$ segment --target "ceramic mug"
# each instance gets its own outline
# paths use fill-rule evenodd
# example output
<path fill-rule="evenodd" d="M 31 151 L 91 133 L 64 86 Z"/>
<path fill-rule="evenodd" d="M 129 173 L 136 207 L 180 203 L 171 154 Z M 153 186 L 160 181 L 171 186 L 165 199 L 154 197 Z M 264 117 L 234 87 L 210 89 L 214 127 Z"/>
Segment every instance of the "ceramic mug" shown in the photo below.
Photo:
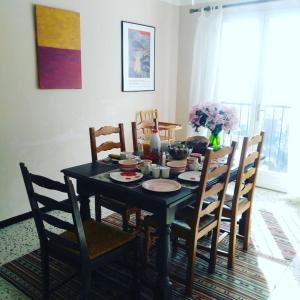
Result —
<path fill-rule="evenodd" d="M 152 174 L 153 178 L 159 178 L 160 176 L 160 166 L 157 165 L 153 165 L 152 163 Z"/>
<path fill-rule="evenodd" d="M 161 172 L 162 178 L 169 178 L 170 174 L 170 167 L 161 167 Z"/>
<path fill-rule="evenodd" d="M 187 165 L 188 169 L 192 171 L 196 171 L 199 170 L 200 165 L 198 161 L 198 158 L 196 157 L 188 157 L 187 160 Z"/>
<path fill-rule="evenodd" d="M 151 165 L 152 161 L 150 160 L 144 159 L 146 160 L 141 160 L 139 164 L 139 168 L 144 175 L 149 175 L 151 171 Z"/>
<path fill-rule="evenodd" d="M 146 166 L 146 165 L 151 167 L 152 162 L 153 161 L 148 159 L 144 159 L 140 161 L 139 166 L 141 167 Z"/>

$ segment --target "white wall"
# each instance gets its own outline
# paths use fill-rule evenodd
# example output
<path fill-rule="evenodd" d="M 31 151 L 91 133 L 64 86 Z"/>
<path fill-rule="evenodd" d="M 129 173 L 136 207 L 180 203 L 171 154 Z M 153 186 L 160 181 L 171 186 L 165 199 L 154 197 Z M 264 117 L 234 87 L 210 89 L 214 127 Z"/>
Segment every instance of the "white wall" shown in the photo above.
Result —
<path fill-rule="evenodd" d="M 24 161 L 32 171 L 58 179 L 62 179 L 61 169 L 67 167 L 88 162 L 90 158 L 88 127 L 123 122 L 125 126 L 127 147 L 131 148 L 130 122 L 134 120 L 136 111 L 157 107 L 160 111 L 161 120 L 175 121 L 177 76 L 177 60 L 179 17 L 179 8 L 175 6 L 155 0 L 72 0 L 45 0 L 41 1 L 19 0 L 0 0 L 0 96 L 0 221 L 29 211 L 28 201 L 18 165 L 19 161 Z M 37 86 L 37 71 L 35 45 L 34 16 L 33 4 L 40 4 L 81 12 L 81 41 L 83 90 L 40 90 Z M 156 92 L 121 93 L 121 20 L 156 26 Z"/>

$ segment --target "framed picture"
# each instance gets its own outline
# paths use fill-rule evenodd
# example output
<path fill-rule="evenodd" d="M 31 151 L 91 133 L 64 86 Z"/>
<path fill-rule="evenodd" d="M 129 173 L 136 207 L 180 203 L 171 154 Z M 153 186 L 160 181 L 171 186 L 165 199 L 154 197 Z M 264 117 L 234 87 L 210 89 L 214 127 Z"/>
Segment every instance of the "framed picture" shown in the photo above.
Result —
<path fill-rule="evenodd" d="M 122 21 L 122 91 L 128 92 L 133 91 L 155 91 L 155 27 Z"/>

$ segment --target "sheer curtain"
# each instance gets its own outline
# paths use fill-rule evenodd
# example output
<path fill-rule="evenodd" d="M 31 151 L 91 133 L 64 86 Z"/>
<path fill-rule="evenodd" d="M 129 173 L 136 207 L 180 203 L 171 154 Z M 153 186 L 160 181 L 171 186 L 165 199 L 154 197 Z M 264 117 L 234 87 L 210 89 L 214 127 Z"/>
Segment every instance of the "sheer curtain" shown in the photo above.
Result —
<path fill-rule="evenodd" d="M 189 102 L 189 109 L 193 106 L 205 101 L 214 101 L 218 65 L 220 44 L 222 25 L 223 12 L 222 5 L 218 5 L 215 3 L 211 3 L 211 11 L 208 12 L 202 11 L 198 16 L 196 32 L 194 40 L 193 59 L 190 93 Z M 193 135 L 193 130 L 189 125 L 187 131 L 188 136 Z M 201 133 L 205 135 L 205 132 Z"/>

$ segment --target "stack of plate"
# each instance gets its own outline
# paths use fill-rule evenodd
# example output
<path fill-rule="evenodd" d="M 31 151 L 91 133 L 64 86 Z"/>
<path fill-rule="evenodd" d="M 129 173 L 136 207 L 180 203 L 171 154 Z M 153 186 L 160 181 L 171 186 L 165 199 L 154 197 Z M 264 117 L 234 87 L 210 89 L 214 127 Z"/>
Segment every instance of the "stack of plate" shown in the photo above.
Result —
<path fill-rule="evenodd" d="M 176 173 L 176 174 L 180 173 L 185 172 L 186 167 L 187 165 L 187 161 L 185 160 L 181 160 L 175 161 L 176 160 L 172 161 L 171 161 L 167 163 L 167 166 L 169 166 L 172 173 Z"/>
<path fill-rule="evenodd" d="M 124 172 L 132 172 L 136 170 L 138 164 L 136 160 L 130 159 L 126 159 L 124 160 L 120 160 L 119 162 L 120 170 Z"/>

